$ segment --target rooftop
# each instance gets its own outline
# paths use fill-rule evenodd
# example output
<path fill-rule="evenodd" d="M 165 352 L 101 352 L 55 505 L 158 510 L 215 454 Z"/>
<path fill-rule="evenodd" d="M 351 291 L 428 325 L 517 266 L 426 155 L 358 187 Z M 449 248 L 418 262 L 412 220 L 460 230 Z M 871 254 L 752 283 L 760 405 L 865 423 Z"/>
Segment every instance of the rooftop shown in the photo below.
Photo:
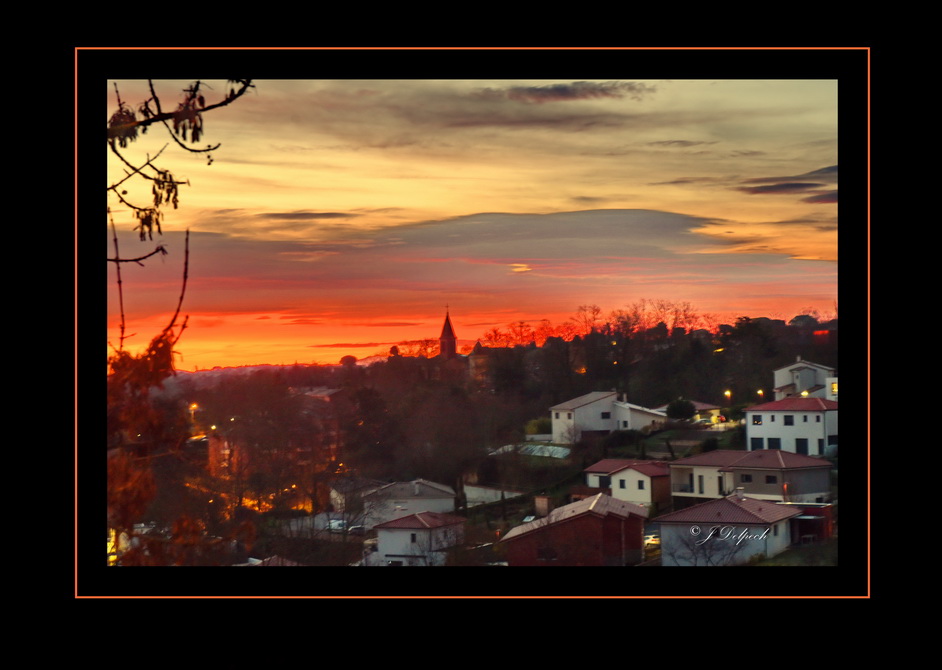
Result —
<path fill-rule="evenodd" d="M 651 476 L 660 476 L 669 474 L 669 467 L 667 462 L 650 460 L 616 459 L 604 459 L 584 469 L 585 473 L 595 473 L 610 474 L 627 469 L 633 469 L 646 475 Z"/>
<path fill-rule="evenodd" d="M 648 510 L 643 506 L 613 498 L 603 493 L 554 509 L 545 517 L 513 528 L 505 534 L 501 541 L 507 540 L 542 528 L 549 524 L 559 523 L 584 514 L 595 514 L 601 516 L 613 515 L 625 518 L 631 516 L 648 517 Z"/>
<path fill-rule="evenodd" d="M 799 515 L 803 512 L 799 507 L 778 505 L 773 502 L 745 497 L 735 493 L 729 496 L 696 505 L 655 518 L 654 522 L 663 523 L 726 524 L 771 524 Z"/>
<path fill-rule="evenodd" d="M 830 463 L 826 460 L 820 458 L 793 453 L 776 449 L 764 449 L 755 451 L 727 450 L 715 450 L 672 461 L 669 465 L 718 467 L 723 470 L 745 468 L 768 469 L 790 469 L 801 468 L 830 467 Z"/>
<path fill-rule="evenodd" d="M 616 397 L 616 392 L 612 391 L 606 392 L 592 392 L 557 405 L 550 407 L 550 410 L 572 410 L 604 399 Z"/>
<path fill-rule="evenodd" d="M 838 410 L 838 405 L 837 401 L 814 397 L 799 397 L 795 396 L 747 407 L 745 411 L 749 412 L 762 411 L 821 411 Z"/>
<path fill-rule="evenodd" d="M 430 529 L 462 524 L 466 522 L 466 518 L 450 514 L 431 512 L 426 511 L 409 515 L 376 525 L 374 528 L 379 529 Z"/>

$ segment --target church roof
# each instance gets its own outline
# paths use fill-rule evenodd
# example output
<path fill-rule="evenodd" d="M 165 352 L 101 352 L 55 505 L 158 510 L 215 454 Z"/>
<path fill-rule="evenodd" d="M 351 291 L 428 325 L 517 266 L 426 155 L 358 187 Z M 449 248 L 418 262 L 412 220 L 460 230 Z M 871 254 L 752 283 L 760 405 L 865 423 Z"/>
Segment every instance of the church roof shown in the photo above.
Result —
<path fill-rule="evenodd" d="M 446 316 L 442 332 L 440 339 L 457 339 L 455 332 L 452 326 L 448 312 L 446 310 Z"/>

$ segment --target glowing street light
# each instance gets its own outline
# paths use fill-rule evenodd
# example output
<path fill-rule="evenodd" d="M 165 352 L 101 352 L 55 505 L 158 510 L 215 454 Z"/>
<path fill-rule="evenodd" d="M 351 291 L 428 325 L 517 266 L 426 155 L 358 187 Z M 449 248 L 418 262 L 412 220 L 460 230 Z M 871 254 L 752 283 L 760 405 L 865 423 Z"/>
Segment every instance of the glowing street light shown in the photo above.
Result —
<path fill-rule="evenodd" d="M 727 401 L 730 401 L 731 399 L 731 392 L 730 390 L 726 390 L 725 392 L 724 390 L 724 396 L 726 397 Z"/>

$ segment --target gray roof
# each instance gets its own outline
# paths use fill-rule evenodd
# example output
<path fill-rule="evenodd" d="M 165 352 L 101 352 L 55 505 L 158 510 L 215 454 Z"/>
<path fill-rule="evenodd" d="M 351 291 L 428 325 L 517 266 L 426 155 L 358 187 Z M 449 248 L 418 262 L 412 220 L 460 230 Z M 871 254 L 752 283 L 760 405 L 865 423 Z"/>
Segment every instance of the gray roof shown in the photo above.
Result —
<path fill-rule="evenodd" d="M 379 495 L 394 498 L 432 498 L 455 497 L 455 491 L 451 487 L 441 484 L 422 479 L 417 479 L 409 482 L 395 482 L 384 485 L 364 494 L 364 497 Z"/>
<path fill-rule="evenodd" d="M 613 398 L 617 395 L 613 390 L 606 392 L 592 392 L 557 405 L 550 407 L 550 410 L 572 410 L 610 397 Z"/>

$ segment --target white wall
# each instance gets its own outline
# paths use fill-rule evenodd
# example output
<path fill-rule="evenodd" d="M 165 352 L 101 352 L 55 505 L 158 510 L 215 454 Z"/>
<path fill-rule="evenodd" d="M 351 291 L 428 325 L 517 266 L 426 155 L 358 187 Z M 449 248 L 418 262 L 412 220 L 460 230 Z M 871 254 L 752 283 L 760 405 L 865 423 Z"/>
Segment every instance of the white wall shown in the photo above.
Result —
<path fill-rule="evenodd" d="M 730 474 L 721 472 L 717 466 L 681 466 L 671 467 L 671 495 L 701 498 L 718 498 L 728 493 L 732 488 Z M 693 477 L 693 485 L 691 491 L 681 491 L 680 487 L 689 484 L 691 473 Z M 721 490 L 720 478 L 722 478 L 722 484 L 723 490 Z M 702 477 L 702 490 L 700 485 Z"/>
<path fill-rule="evenodd" d="M 423 566 L 428 565 L 439 566 L 445 564 L 446 552 L 441 550 L 463 543 L 463 525 L 452 525 L 433 529 L 377 529 L 377 555 L 371 558 L 371 564 L 388 565 L 388 561 L 402 561 L 404 566 Z"/>
<path fill-rule="evenodd" d="M 595 431 L 599 430 L 610 431 L 614 429 L 615 425 L 613 405 L 613 397 L 609 396 L 582 406 L 568 410 L 551 410 L 551 418 L 553 426 L 553 442 L 561 444 L 571 444 L 579 440 L 583 431 Z M 610 418 L 602 418 L 602 412 L 608 413 Z"/>
<path fill-rule="evenodd" d="M 661 541 L 661 566 L 695 566 L 734 565 L 746 563 L 753 557 L 763 553 L 767 557 L 774 556 L 788 548 L 791 543 L 789 521 L 785 520 L 768 526 L 753 526 L 737 525 L 717 526 L 662 523 L 660 527 Z"/>
<path fill-rule="evenodd" d="M 626 469 L 612 474 L 611 481 L 612 498 L 642 505 L 649 506 L 652 502 L 651 478 L 633 469 Z M 638 488 L 640 483 L 643 488 Z"/>
<path fill-rule="evenodd" d="M 808 440 L 808 455 L 815 456 L 824 455 L 823 448 L 819 451 L 819 439 L 823 447 L 827 445 L 828 435 L 837 435 L 837 410 L 825 411 L 765 411 L 747 412 L 746 421 L 747 450 L 753 450 L 752 438 L 762 438 L 764 448 L 768 448 L 768 438 L 780 438 L 782 450 L 797 453 L 796 439 L 803 438 Z M 793 416 L 793 426 L 785 425 L 785 416 Z M 756 416 L 761 416 L 762 424 L 754 424 Z"/>

